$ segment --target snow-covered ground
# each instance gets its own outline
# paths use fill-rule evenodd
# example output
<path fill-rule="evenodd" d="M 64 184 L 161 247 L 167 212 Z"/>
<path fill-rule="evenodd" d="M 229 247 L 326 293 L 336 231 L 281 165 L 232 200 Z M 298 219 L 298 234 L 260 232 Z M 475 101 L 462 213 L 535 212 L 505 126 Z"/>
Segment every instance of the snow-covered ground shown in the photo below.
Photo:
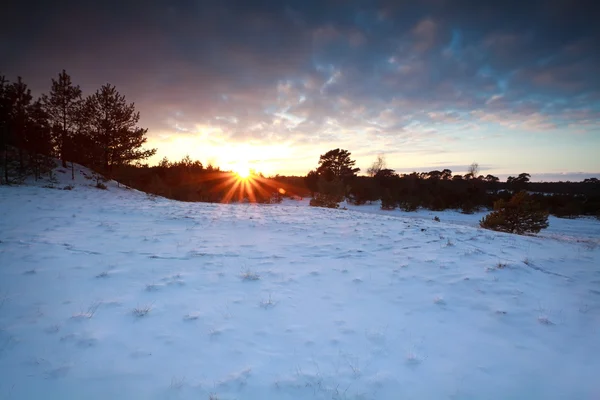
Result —
<path fill-rule="evenodd" d="M 470 216 L 449 212 L 382 212 L 373 206 L 335 210 L 308 207 L 303 202 L 272 205 L 182 203 L 148 196 L 110 183 L 107 191 L 94 188 L 79 174 L 73 191 L 34 186 L 0 187 L 0 399 L 592 399 L 600 398 L 600 223 L 593 220 L 553 220 L 544 237 L 523 237 L 478 229 L 480 215 Z M 67 174 L 59 174 L 61 187 L 70 182 Z"/>

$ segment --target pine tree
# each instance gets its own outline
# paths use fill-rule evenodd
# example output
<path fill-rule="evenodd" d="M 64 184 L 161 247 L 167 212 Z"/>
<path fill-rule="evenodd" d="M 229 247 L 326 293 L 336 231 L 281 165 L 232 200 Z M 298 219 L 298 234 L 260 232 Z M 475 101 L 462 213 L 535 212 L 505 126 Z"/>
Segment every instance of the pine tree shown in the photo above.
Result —
<path fill-rule="evenodd" d="M 0 76 L 0 147 L 2 150 L 2 165 L 3 175 L 0 179 L 0 183 L 9 184 L 8 158 L 9 130 L 10 114 L 10 103 L 8 95 L 8 91 L 9 83 L 4 76 Z"/>
<path fill-rule="evenodd" d="M 539 231 L 548 227 L 548 212 L 541 210 L 539 204 L 534 202 L 532 198 L 524 190 L 514 195 L 507 203 L 503 199 L 494 202 L 494 211 L 483 218 L 480 222 L 480 226 L 484 228 L 504 232 L 521 234 L 528 233 L 538 233 Z"/>
<path fill-rule="evenodd" d="M 141 148 L 146 141 L 147 129 L 137 127 L 140 116 L 135 110 L 134 103 L 127 104 L 124 96 L 120 95 L 114 86 L 107 84 L 86 99 L 84 107 L 84 117 L 89 123 L 91 141 L 94 147 L 92 152 L 93 164 L 101 169 L 110 177 L 114 166 L 130 163 L 134 161 L 147 158 L 155 154 L 156 149 L 145 150 Z"/>
<path fill-rule="evenodd" d="M 30 167 L 33 172 L 36 179 L 40 178 L 42 174 L 50 171 L 54 165 L 50 157 L 52 153 L 52 131 L 49 120 L 48 115 L 45 111 L 41 101 L 37 99 L 28 109 L 28 121 L 25 139 L 25 147 L 28 153 Z"/>
<path fill-rule="evenodd" d="M 360 169 L 354 167 L 356 161 L 350 158 L 351 153 L 346 150 L 340 149 L 338 148 L 327 152 L 326 154 L 320 156 L 319 165 L 317 172 L 318 174 L 328 180 L 344 180 L 355 176 Z"/>
<path fill-rule="evenodd" d="M 25 164 L 24 153 L 26 142 L 26 133 L 28 122 L 28 109 L 31 103 L 32 97 L 31 92 L 19 76 L 17 81 L 8 86 L 8 97 L 10 105 L 9 122 L 9 129 L 11 132 L 9 144 L 16 146 L 18 150 L 19 160 L 19 168 L 22 174 L 25 169 Z"/>
<path fill-rule="evenodd" d="M 79 86 L 74 86 L 69 75 L 64 70 L 58 75 L 58 80 L 52 79 L 52 84 L 49 95 L 43 95 L 42 99 L 45 109 L 48 114 L 52 128 L 53 138 L 63 167 L 67 167 L 67 161 L 70 157 L 71 161 L 74 155 L 72 151 L 71 141 L 75 130 L 77 113 L 82 103 L 82 92 Z"/>

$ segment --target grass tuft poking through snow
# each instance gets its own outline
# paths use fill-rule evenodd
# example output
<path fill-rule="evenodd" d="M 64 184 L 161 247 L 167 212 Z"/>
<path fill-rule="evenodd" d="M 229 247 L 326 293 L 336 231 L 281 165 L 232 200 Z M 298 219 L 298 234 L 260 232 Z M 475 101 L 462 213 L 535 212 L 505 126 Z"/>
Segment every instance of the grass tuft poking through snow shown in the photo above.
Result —
<path fill-rule="evenodd" d="M 272 296 L 273 295 L 269 294 L 268 299 L 265 299 L 261 300 L 259 304 L 261 308 L 268 309 L 274 307 L 278 303 L 272 300 Z"/>
<path fill-rule="evenodd" d="M 241 274 L 241 279 L 245 281 L 256 281 L 260 279 L 260 274 L 257 273 L 252 271 L 249 269 L 248 269 Z"/>
<path fill-rule="evenodd" d="M 141 305 L 143 306 L 138 306 L 133 309 L 132 312 L 133 315 L 140 318 L 148 315 L 152 309 L 152 305 Z"/>
<path fill-rule="evenodd" d="M 95 314 L 99 307 L 101 303 L 99 302 L 93 302 L 87 309 L 86 311 L 82 310 L 78 313 L 75 314 L 71 317 L 74 319 L 91 319 Z"/>

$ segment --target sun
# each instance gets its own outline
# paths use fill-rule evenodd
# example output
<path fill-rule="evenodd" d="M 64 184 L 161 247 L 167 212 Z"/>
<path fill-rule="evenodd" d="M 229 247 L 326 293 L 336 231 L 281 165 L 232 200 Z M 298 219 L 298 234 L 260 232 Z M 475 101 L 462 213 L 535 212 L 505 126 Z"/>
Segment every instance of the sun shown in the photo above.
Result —
<path fill-rule="evenodd" d="M 244 180 L 249 178 L 251 174 L 250 168 L 245 164 L 239 164 L 235 166 L 234 165 L 233 170 L 240 179 L 244 179 Z"/>

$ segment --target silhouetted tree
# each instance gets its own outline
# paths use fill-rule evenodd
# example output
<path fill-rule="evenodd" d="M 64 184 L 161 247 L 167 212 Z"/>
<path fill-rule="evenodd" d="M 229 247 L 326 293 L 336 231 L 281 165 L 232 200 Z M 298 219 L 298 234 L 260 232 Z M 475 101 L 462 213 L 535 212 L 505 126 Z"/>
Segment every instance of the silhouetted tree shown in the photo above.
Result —
<path fill-rule="evenodd" d="M 381 206 L 380 206 L 382 210 L 393 210 L 397 207 L 398 203 L 391 192 L 392 191 L 388 188 L 384 188 L 381 198 Z"/>
<path fill-rule="evenodd" d="M 509 187 L 516 191 L 526 190 L 525 189 L 530 180 L 530 174 L 526 173 L 522 173 L 515 177 L 509 176 L 507 179 L 507 183 Z"/>
<path fill-rule="evenodd" d="M 19 160 L 19 169 L 22 174 L 25 170 L 25 163 L 24 154 L 26 137 L 26 133 L 28 122 L 28 107 L 30 106 L 32 98 L 31 91 L 23 81 L 21 77 L 18 77 L 17 82 L 13 82 L 8 88 L 8 97 L 10 104 L 9 128 L 12 133 L 12 144 L 16 146 L 18 150 Z"/>
<path fill-rule="evenodd" d="M 8 91 L 9 83 L 4 76 L 0 76 L 0 147 L 2 151 L 2 163 L 3 175 L 0 179 L 0 183 L 9 184 L 8 157 L 9 134 L 10 112 L 10 101 L 8 95 Z"/>
<path fill-rule="evenodd" d="M 474 162 L 469 166 L 468 171 L 468 176 L 469 174 L 472 178 L 476 178 L 478 176 L 479 172 L 479 164 L 476 162 Z"/>
<path fill-rule="evenodd" d="M 449 169 L 444 169 L 443 171 L 442 169 L 441 179 L 446 180 L 451 180 L 452 178 L 452 171 Z"/>
<path fill-rule="evenodd" d="M 316 170 L 311 170 L 304 179 L 306 187 L 308 188 L 311 193 L 311 196 L 315 196 L 314 195 L 318 190 L 318 186 L 319 176 Z"/>
<path fill-rule="evenodd" d="M 355 161 L 350 158 L 351 154 L 350 152 L 338 148 L 327 152 L 326 154 L 320 156 L 319 165 L 317 172 L 319 176 L 323 177 L 327 180 L 340 180 L 344 181 L 357 175 L 355 174 L 360 171 L 360 168 L 354 168 Z"/>
<path fill-rule="evenodd" d="M 374 177 L 381 170 L 386 168 L 386 163 L 385 156 L 383 155 L 378 155 L 377 158 L 370 167 L 369 167 L 367 171 L 367 175 L 370 177 Z"/>
<path fill-rule="evenodd" d="M 52 83 L 49 95 L 43 95 L 42 100 L 45 110 L 49 117 L 53 132 L 53 137 L 57 150 L 58 155 L 61 160 L 63 167 L 67 167 L 67 160 L 73 161 L 73 151 L 75 150 L 71 144 L 72 139 L 76 132 L 76 126 L 78 122 L 78 116 L 82 103 L 82 92 L 79 86 L 74 86 L 69 75 L 64 70 L 58 75 L 58 80 L 52 79 Z M 74 179 L 72 166 L 72 178 Z"/>
<path fill-rule="evenodd" d="M 45 111 L 39 99 L 29 106 L 28 113 L 28 125 L 26 131 L 24 146 L 28 153 L 30 166 L 36 180 L 40 178 L 43 173 L 50 172 L 54 166 L 54 163 L 50 157 L 52 153 L 52 140 L 51 129 L 48 118 L 48 114 Z"/>
<path fill-rule="evenodd" d="M 495 183 L 499 182 L 499 178 L 490 174 L 487 174 L 483 179 L 487 182 L 491 183 Z"/>
<path fill-rule="evenodd" d="M 106 84 L 85 100 L 84 111 L 84 118 L 89 121 L 90 137 L 95 150 L 93 154 L 93 164 L 100 166 L 110 178 L 113 166 L 120 165 L 147 158 L 155 154 L 156 149 L 145 150 L 141 149 L 146 140 L 145 136 L 147 129 L 136 127 L 139 120 L 139 112 L 135 111 L 134 103 L 127 104 L 125 97 L 119 94 L 114 86 Z"/>
<path fill-rule="evenodd" d="M 371 178 L 363 176 L 359 176 L 352 183 L 350 191 L 349 196 L 352 202 L 356 205 L 361 205 L 367 202 L 371 202 L 379 199 L 379 195 L 376 181 Z"/>

